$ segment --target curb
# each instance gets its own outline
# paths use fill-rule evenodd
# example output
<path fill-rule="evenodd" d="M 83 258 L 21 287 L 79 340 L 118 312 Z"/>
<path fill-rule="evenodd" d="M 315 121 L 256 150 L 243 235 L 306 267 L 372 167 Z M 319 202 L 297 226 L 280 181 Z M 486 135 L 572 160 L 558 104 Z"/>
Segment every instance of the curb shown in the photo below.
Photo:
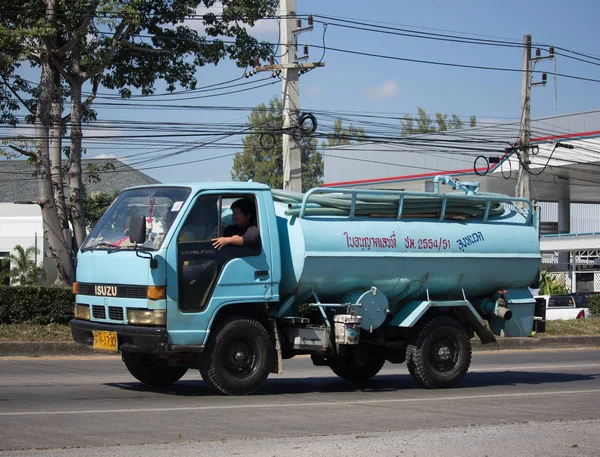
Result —
<path fill-rule="evenodd" d="M 473 351 L 529 350 L 534 349 L 586 348 L 596 347 L 600 348 L 600 335 L 592 336 L 564 336 L 513 338 L 498 338 L 498 342 L 483 345 L 479 340 L 472 340 Z M 0 342 L 0 357 L 32 357 L 55 356 L 79 356 L 84 355 L 89 356 L 100 355 L 104 356 L 113 354 L 99 353 L 94 353 L 90 347 L 72 342 Z M 115 358 L 121 354 L 114 354 Z"/>

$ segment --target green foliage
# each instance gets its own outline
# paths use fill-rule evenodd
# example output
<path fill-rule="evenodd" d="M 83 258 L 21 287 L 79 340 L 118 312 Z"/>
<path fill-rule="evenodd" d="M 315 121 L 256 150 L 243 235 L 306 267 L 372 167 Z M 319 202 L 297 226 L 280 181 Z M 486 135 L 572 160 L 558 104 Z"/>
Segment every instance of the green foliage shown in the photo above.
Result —
<path fill-rule="evenodd" d="M 434 123 L 423 107 L 418 107 L 418 115 L 414 118 L 407 113 L 401 121 L 400 121 L 402 129 L 401 135 L 403 136 L 445 131 L 453 129 L 460 129 L 464 127 L 464 123 L 460 118 L 460 117 L 453 113 L 450 119 L 448 119 L 448 115 L 437 112 L 435 116 L 435 123 Z M 476 116 L 470 116 L 469 127 L 476 127 Z"/>
<path fill-rule="evenodd" d="M 588 307 L 590 312 L 592 316 L 596 316 L 600 317 L 600 294 L 596 294 L 598 295 L 588 295 L 586 300 L 587 300 Z"/>
<path fill-rule="evenodd" d="M 3 269 L 0 273 L 0 281 L 5 281 L 8 277 L 12 283 L 24 286 L 38 284 L 41 279 L 45 279 L 45 270 L 36 263 L 36 254 L 39 254 L 39 250 L 32 246 L 25 249 L 21 245 L 16 245 L 13 249 L 14 251 L 2 259 L 2 263 Z"/>
<path fill-rule="evenodd" d="M 97 222 L 116 198 L 119 193 L 116 191 L 111 193 L 103 192 L 94 192 L 89 196 L 85 196 L 84 201 L 84 208 L 87 227 L 90 230 Z"/>
<path fill-rule="evenodd" d="M 41 324 L 66 324 L 73 318 L 74 298 L 71 289 L 59 287 L 17 286 L 0 286 L 0 324 L 30 323 Z"/>
<path fill-rule="evenodd" d="M 559 278 L 545 270 L 540 273 L 539 295 L 565 295 L 569 294 L 568 288 L 561 284 Z"/>
<path fill-rule="evenodd" d="M 335 146 L 352 144 L 354 142 L 360 142 L 369 140 L 367 136 L 362 128 L 356 127 L 351 123 L 344 129 L 342 118 L 338 118 L 334 121 L 333 134 L 327 136 L 327 142 L 322 144 L 322 148 L 326 148 Z"/>
<path fill-rule="evenodd" d="M 234 181 L 246 181 L 251 180 L 267 184 L 272 188 L 281 189 L 283 184 L 283 171 L 281 131 L 283 126 L 282 103 L 276 96 L 270 100 L 268 108 L 263 103 L 253 109 L 248 119 L 249 130 L 250 134 L 243 139 L 244 151 L 235 155 L 231 176 Z M 317 140 L 311 137 L 302 135 L 300 141 L 303 191 L 320 185 L 323 172 L 322 156 L 317 150 Z"/>

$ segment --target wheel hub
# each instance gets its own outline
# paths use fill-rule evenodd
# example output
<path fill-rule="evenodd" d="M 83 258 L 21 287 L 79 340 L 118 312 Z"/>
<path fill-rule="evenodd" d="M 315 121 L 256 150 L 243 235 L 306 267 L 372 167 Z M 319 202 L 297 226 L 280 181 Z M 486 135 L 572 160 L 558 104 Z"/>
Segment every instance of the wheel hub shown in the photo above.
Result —
<path fill-rule="evenodd" d="M 448 347 L 444 346 L 438 349 L 438 357 L 442 360 L 447 361 L 445 360 L 450 360 L 452 356 L 451 350 Z"/>

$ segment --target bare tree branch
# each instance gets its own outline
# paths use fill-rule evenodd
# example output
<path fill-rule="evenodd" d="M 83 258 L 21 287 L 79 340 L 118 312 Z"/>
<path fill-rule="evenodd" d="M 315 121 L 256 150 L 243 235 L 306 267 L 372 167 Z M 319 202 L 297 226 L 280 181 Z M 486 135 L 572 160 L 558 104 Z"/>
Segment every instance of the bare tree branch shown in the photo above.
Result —
<path fill-rule="evenodd" d="M 13 88 L 4 77 L 5 76 L 2 76 L 2 80 L 6 87 L 8 87 L 11 92 L 19 101 L 28 111 L 30 114 L 35 115 L 35 113 L 29 109 L 27 105 L 23 99 L 20 96 Z"/>
<path fill-rule="evenodd" d="M 83 103 L 82 107 L 85 109 L 89 108 L 89 107 L 93 102 L 97 94 L 98 89 L 99 85 L 99 81 L 95 80 L 94 82 L 93 80 L 92 91 L 88 97 Z"/>
<path fill-rule="evenodd" d="M 25 156 L 32 158 L 36 158 L 38 156 L 34 153 L 21 148 L 14 145 L 8 145 L 9 148 Z"/>
<path fill-rule="evenodd" d="M 50 54 L 50 60 L 52 64 L 52 65 L 60 74 L 66 81 L 68 84 L 72 85 L 75 81 L 75 80 L 74 76 L 69 73 L 63 68 L 62 64 L 55 54 L 51 53 L 53 54 Z"/>
<path fill-rule="evenodd" d="M 85 81 L 99 74 L 108 64 L 113 57 L 116 50 L 117 46 L 127 39 L 133 30 L 133 24 L 128 24 L 125 18 L 123 19 L 116 29 L 111 41 L 110 45 L 107 49 L 105 54 L 98 64 L 89 71 L 88 72 L 84 72 L 80 75 L 83 81 Z"/>
<path fill-rule="evenodd" d="M 76 31 L 68 42 L 64 44 L 61 48 L 56 51 L 56 55 L 61 57 L 67 54 L 83 36 L 87 33 L 89 25 L 93 19 L 100 0 L 93 0 L 88 7 L 88 14 L 84 18 L 80 26 Z"/>

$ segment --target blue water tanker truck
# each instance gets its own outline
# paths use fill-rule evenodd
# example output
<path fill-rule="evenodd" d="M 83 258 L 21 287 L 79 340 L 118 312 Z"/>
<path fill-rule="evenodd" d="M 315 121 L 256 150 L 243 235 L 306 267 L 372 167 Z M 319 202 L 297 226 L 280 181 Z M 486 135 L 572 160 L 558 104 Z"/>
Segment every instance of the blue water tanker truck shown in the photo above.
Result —
<path fill-rule="evenodd" d="M 435 178 L 434 192 L 414 192 L 317 187 L 304 194 L 275 190 L 258 183 L 217 183 L 154 185 L 123 190 L 84 241 L 78 253 L 75 315 L 71 323 L 74 340 L 98 351 L 119 352 L 129 372 L 144 384 L 164 386 L 177 382 L 189 369 L 198 369 L 205 382 L 221 394 L 244 395 L 258 390 L 270 373 L 282 373 L 283 360 L 302 354 L 310 356 L 314 364 L 328 367 L 338 376 L 352 382 L 364 382 L 378 374 L 385 362 L 406 363 L 413 379 L 424 388 L 455 387 L 467 373 L 471 359 L 471 339 L 476 335 L 484 343 L 496 342 L 496 337 L 524 337 L 532 334 L 535 302 L 528 287 L 537 281 L 540 256 L 537 213 L 529 200 L 478 192 L 478 185 L 442 175 Z M 241 199 L 251 201 L 260 238 L 259 246 L 227 246 L 216 250 L 212 243 L 233 223 L 231 205 Z"/>

